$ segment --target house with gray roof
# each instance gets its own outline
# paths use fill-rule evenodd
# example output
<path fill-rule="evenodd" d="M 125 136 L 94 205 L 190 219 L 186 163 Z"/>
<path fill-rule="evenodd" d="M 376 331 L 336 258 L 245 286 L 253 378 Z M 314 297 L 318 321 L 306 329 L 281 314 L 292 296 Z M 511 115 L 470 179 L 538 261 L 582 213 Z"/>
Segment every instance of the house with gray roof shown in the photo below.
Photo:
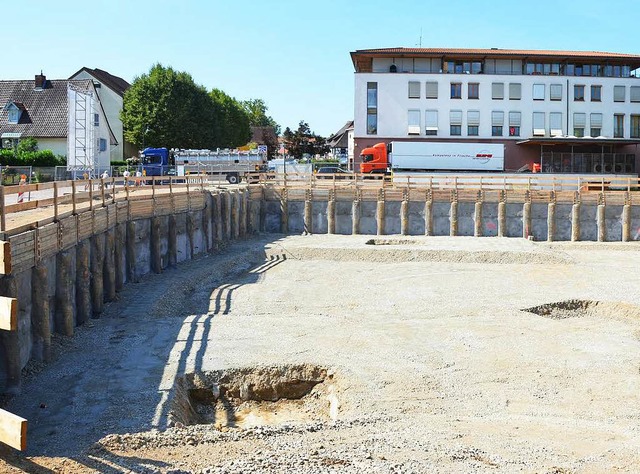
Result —
<path fill-rule="evenodd" d="M 109 166 L 110 156 L 110 148 L 119 144 L 111 129 L 110 125 L 92 80 L 48 80 L 44 74 L 39 74 L 32 80 L 10 80 L 0 81 L 0 145 L 4 148 L 14 148 L 22 138 L 33 137 L 38 141 L 38 148 L 52 150 L 54 154 L 66 156 L 69 165 L 79 167 Z"/>
<path fill-rule="evenodd" d="M 69 77 L 70 80 L 91 79 L 93 82 L 111 128 L 119 144 L 110 148 L 111 161 L 123 160 L 132 156 L 137 156 L 137 148 L 125 140 L 124 135 L 124 129 L 120 116 L 123 106 L 123 100 L 124 94 L 130 85 L 127 81 L 106 71 L 95 68 L 95 69 L 84 67 Z"/>

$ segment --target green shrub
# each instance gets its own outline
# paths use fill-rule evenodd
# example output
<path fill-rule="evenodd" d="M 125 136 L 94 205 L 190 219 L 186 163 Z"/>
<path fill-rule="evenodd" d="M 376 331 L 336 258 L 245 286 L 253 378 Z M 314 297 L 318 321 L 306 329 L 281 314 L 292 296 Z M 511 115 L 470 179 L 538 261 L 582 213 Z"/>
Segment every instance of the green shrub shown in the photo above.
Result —
<path fill-rule="evenodd" d="M 121 160 L 115 160 L 110 162 L 110 165 L 113 167 L 127 166 L 128 165 L 127 161 Z"/>

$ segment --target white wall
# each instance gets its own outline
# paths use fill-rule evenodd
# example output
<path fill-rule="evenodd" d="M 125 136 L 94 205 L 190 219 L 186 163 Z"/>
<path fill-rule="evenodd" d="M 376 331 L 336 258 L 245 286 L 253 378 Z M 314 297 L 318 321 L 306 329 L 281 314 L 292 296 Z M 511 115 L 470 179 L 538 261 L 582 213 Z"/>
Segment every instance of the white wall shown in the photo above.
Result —
<path fill-rule="evenodd" d="M 50 150 L 56 155 L 60 155 L 67 156 L 67 138 L 66 137 L 62 138 L 37 138 L 38 150 Z"/>
<path fill-rule="evenodd" d="M 367 82 L 378 82 L 378 136 L 386 138 L 395 137 L 408 137 L 408 109 L 420 109 L 421 123 L 421 136 L 425 137 L 425 110 L 438 110 L 438 137 L 449 138 L 449 111 L 454 110 L 463 110 L 462 138 L 467 137 L 467 110 L 480 110 L 479 136 L 470 138 L 498 138 L 491 136 L 491 111 L 503 111 L 505 116 L 503 135 L 503 140 L 522 140 L 533 135 L 533 112 L 545 112 L 546 136 L 549 136 L 549 112 L 562 112 L 563 135 L 573 135 L 573 112 L 583 112 L 587 114 L 585 135 L 589 135 L 589 113 L 594 112 L 603 113 L 602 136 L 613 137 L 614 114 L 625 114 L 624 138 L 630 138 L 630 114 L 640 114 L 640 103 L 631 103 L 629 85 L 640 86 L 640 78 L 579 77 L 531 75 L 444 74 L 355 73 L 355 137 L 377 136 L 366 134 Z M 521 111 L 521 129 L 519 137 L 508 137 L 508 115 L 510 111 Z M 618 103 L 613 101 L 613 85 L 627 85 L 625 102 Z M 425 99 L 425 82 L 438 82 L 438 99 Z M 420 99 L 408 99 L 408 81 L 420 81 Z M 562 101 L 549 101 L 550 84 L 562 84 Z M 492 100 L 492 86 L 494 82 L 504 82 L 504 100 Z M 533 84 L 545 84 L 545 101 L 534 101 L 532 97 Z M 573 99 L 573 84 L 585 85 L 585 101 L 576 103 Z M 590 102 L 590 86 L 592 85 L 602 85 L 602 102 Z M 509 85 L 511 83 L 521 83 L 521 100 L 509 100 Z M 450 85 L 453 81 L 462 83 L 462 99 L 450 99 Z M 469 82 L 479 83 L 479 99 L 466 99 Z M 567 106 L 569 113 L 569 126 L 567 131 Z"/>

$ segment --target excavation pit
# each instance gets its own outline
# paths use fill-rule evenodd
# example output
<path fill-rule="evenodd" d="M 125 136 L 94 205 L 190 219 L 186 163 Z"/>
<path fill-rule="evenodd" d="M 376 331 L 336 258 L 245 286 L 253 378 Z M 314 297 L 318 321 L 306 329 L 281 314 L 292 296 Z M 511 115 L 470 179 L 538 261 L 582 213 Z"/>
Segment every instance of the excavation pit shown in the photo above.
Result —
<path fill-rule="evenodd" d="M 178 381 L 175 398 L 170 416 L 172 424 L 191 425 L 209 424 L 220 430 L 236 429 L 331 420 L 337 417 L 338 404 L 335 392 L 335 382 L 333 374 L 325 368 L 307 364 L 285 366 L 244 368 L 187 374 Z"/>
<path fill-rule="evenodd" d="M 627 319 L 640 319 L 640 308 L 634 305 L 622 302 L 608 302 L 588 300 L 571 299 L 563 301 L 545 304 L 529 308 L 523 309 L 522 311 L 533 313 L 546 318 L 559 320 L 564 319 L 584 317 L 588 316 L 613 318 L 620 317 Z"/>

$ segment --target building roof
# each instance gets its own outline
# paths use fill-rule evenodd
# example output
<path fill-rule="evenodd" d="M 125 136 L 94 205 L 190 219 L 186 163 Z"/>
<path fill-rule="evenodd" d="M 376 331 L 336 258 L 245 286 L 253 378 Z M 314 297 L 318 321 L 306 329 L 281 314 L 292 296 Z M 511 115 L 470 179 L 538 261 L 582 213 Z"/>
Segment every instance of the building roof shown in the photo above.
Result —
<path fill-rule="evenodd" d="M 327 138 L 327 145 L 331 148 L 347 148 L 348 144 L 348 130 L 353 129 L 354 125 L 354 120 L 347 122 L 341 129 L 331 136 Z"/>
<path fill-rule="evenodd" d="M 8 103 L 21 104 L 24 108 L 18 124 L 8 124 L 8 114 L 0 114 L 0 133 L 19 133 L 23 136 L 39 138 L 53 138 L 68 137 L 68 111 L 67 84 L 72 84 L 82 90 L 91 90 L 93 81 L 88 80 L 48 80 L 45 88 L 39 90 L 35 89 L 33 80 L 20 80 L 0 81 L 0 104 L 3 108 Z"/>
<path fill-rule="evenodd" d="M 568 145 L 575 146 L 598 145 L 604 146 L 608 145 L 619 146 L 636 144 L 640 144 L 640 139 L 609 138 L 603 137 L 582 137 L 565 136 L 561 137 L 532 137 L 516 142 L 519 145 Z"/>
<path fill-rule="evenodd" d="M 70 79 L 74 78 L 83 71 L 88 73 L 98 81 L 111 89 L 119 95 L 123 96 L 125 92 L 131 85 L 125 80 L 117 76 L 111 74 L 106 71 L 99 69 L 94 69 L 86 67 L 85 66 L 71 76 Z"/>
<path fill-rule="evenodd" d="M 358 59 L 370 59 L 374 57 L 446 57 L 463 59 L 468 58 L 496 59 L 507 58 L 537 59 L 550 61 L 554 60 L 559 62 L 570 60 L 608 62 L 629 65 L 634 69 L 640 66 L 640 55 L 634 55 L 630 54 L 592 51 L 544 50 L 527 50 L 494 48 L 484 49 L 449 48 L 414 48 L 395 47 L 391 48 L 383 48 L 351 51 L 352 60 L 357 72 L 359 72 Z"/>

